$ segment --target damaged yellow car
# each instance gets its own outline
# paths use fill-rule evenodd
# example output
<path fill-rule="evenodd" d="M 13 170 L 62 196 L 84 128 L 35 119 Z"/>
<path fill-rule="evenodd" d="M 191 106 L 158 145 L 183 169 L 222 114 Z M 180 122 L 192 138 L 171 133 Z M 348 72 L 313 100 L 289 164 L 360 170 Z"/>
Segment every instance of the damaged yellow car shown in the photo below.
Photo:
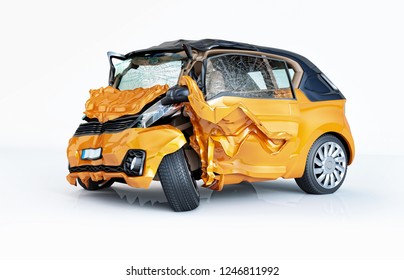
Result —
<path fill-rule="evenodd" d="M 336 86 L 311 62 L 303 56 L 283 50 L 221 40 L 206 39 L 197 41 L 185 40 L 167 42 L 151 48 L 132 52 L 125 55 L 108 53 L 110 65 L 109 86 L 90 91 L 90 97 L 86 103 L 84 120 L 70 140 L 67 151 L 69 166 L 68 181 L 75 186 L 77 182 L 86 190 L 97 190 L 109 187 L 115 182 L 121 182 L 133 187 L 148 188 L 152 180 L 159 180 L 170 205 L 176 211 L 189 211 L 199 206 L 199 193 L 196 181 L 202 179 L 204 187 L 219 191 L 227 184 L 271 180 L 279 178 L 294 178 L 303 191 L 313 194 L 327 194 L 335 192 L 345 180 L 348 165 L 352 163 L 354 156 L 354 143 L 344 111 L 346 100 Z"/>

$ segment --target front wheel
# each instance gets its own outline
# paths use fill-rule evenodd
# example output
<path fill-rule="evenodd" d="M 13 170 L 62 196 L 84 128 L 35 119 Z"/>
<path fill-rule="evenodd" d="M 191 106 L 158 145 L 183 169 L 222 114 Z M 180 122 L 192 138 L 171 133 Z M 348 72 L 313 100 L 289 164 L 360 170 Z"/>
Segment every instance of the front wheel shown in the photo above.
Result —
<path fill-rule="evenodd" d="M 340 188 L 345 178 L 347 170 L 347 153 L 345 148 L 341 141 L 336 137 L 332 135 L 326 134 L 317 139 L 311 148 L 307 159 L 306 166 L 303 177 L 295 179 L 300 188 L 307 193 L 312 194 L 328 194 L 333 193 Z"/>
<path fill-rule="evenodd" d="M 165 194 L 170 205 L 173 210 L 179 212 L 192 210 L 198 207 L 200 199 L 198 188 L 194 179 L 193 179 L 185 157 L 184 151 L 181 149 L 173 153 L 165 156 L 160 164 L 158 171 L 159 178 Z"/>

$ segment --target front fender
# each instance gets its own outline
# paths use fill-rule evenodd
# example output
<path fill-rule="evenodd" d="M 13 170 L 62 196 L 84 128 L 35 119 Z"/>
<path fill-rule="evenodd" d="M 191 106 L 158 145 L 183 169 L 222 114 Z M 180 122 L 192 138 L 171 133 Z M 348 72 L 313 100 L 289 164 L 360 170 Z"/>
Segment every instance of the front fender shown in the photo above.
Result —
<path fill-rule="evenodd" d="M 127 129 L 118 133 L 94 135 L 89 135 L 77 137 L 72 137 L 69 142 L 67 154 L 70 167 L 85 165 L 92 165 L 97 166 L 101 165 L 110 166 L 119 166 L 122 162 L 128 150 L 133 149 L 138 149 L 146 151 L 146 155 L 143 172 L 142 176 L 135 177 L 129 176 L 122 172 L 109 173 L 104 171 L 92 172 L 79 172 L 71 173 L 66 177 L 71 184 L 75 184 L 77 177 L 84 181 L 90 178 L 93 180 L 108 180 L 114 178 L 124 178 L 128 185 L 135 187 L 147 188 L 156 174 L 161 161 L 165 155 L 170 154 L 178 150 L 186 143 L 186 139 L 181 131 L 174 127 L 169 125 L 163 125 L 147 128 L 137 128 Z M 81 150 L 89 148 L 98 148 L 102 147 L 102 158 L 97 160 L 90 161 L 81 159 Z"/>

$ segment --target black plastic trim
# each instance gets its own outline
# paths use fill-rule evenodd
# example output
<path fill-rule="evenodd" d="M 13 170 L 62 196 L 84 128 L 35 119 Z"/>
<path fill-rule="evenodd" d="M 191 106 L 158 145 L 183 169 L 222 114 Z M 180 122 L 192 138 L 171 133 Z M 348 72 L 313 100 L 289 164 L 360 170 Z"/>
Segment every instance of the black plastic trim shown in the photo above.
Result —
<path fill-rule="evenodd" d="M 81 172 L 97 172 L 102 171 L 111 173 L 118 172 L 124 172 L 123 168 L 122 166 L 118 166 L 100 165 L 95 166 L 93 165 L 79 165 L 81 166 L 71 167 L 70 166 L 69 171 L 70 173 Z"/>
<path fill-rule="evenodd" d="M 182 45 L 185 52 L 188 58 L 188 59 L 192 60 L 193 59 L 192 50 L 191 46 L 187 45 L 188 44 L 184 44 Z"/>
<path fill-rule="evenodd" d="M 188 101 L 189 91 L 187 87 L 183 86 L 177 86 L 179 85 L 171 87 L 166 93 L 165 97 L 161 99 L 161 104 L 164 105 L 169 105 Z"/>
<path fill-rule="evenodd" d="M 144 150 L 137 150 L 131 149 L 133 150 L 128 150 L 128 151 L 123 161 L 122 165 L 125 173 L 129 176 L 140 176 L 143 174 L 144 164 L 146 154 Z M 134 157 L 141 158 L 141 162 L 139 168 L 138 166 L 138 171 L 135 171 L 131 170 L 131 164 Z"/>
<path fill-rule="evenodd" d="M 142 176 L 144 168 L 146 153 L 144 150 L 132 149 L 127 152 L 123 161 L 120 166 L 100 165 L 82 165 L 74 167 L 69 167 L 69 173 L 86 172 L 97 172 L 102 171 L 110 173 L 124 173 L 128 176 L 133 177 L 138 176 Z M 141 165 L 138 171 L 134 171 L 130 170 L 131 160 L 134 156 L 141 157 Z"/>
<path fill-rule="evenodd" d="M 333 100 L 346 99 L 339 90 L 332 89 L 330 85 L 325 81 L 321 75 L 323 73 L 311 73 L 310 75 L 305 73 L 302 78 L 301 83 L 299 87 L 305 94 L 310 101 L 324 101 Z"/>
<path fill-rule="evenodd" d="M 110 66 L 109 81 L 109 86 L 112 86 L 114 81 L 115 75 L 115 68 L 113 63 L 112 60 L 114 58 L 122 60 L 125 60 L 126 58 L 126 56 L 122 54 L 117 53 L 109 51 L 107 54 Z"/>
<path fill-rule="evenodd" d="M 80 124 L 75 133 L 74 134 L 75 137 L 87 135 L 98 135 L 104 133 L 117 133 L 122 131 L 126 129 L 134 127 L 138 118 L 138 115 L 132 115 L 128 116 L 125 116 L 112 120 L 102 123 L 96 120 L 93 120 L 89 122 Z"/>

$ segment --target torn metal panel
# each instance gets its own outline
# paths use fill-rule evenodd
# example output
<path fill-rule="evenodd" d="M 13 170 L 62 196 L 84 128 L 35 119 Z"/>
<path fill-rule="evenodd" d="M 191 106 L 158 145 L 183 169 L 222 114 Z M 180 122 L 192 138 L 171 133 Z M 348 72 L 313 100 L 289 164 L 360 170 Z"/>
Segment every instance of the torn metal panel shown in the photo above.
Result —
<path fill-rule="evenodd" d="M 176 128 L 168 125 L 161 125 L 148 128 L 131 128 L 119 133 L 106 133 L 95 135 L 86 135 L 78 137 L 72 137 L 69 142 L 67 153 L 70 168 L 82 167 L 82 171 L 72 172 L 67 175 L 67 179 L 71 184 L 75 184 L 78 177 L 85 185 L 90 178 L 94 181 L 107 180 L 115 178 L 123 178 L 128 185 L 135 187 L 148 188 L 151 181 L 156 176 L 159 165 L 164 156 L 172 153 L 176 151 L 186 144 L 186 140 L 182 132 Z M 144 150 L 146 147 L 143 174 L 142 176 L 131 176 L 126 173 L 122 164 L 129 149 Z M 95 160 L 86 160 L 81 157 L 83 150 L 98 147 L 102 148 L 102 157 Z M 110 167 L 108 171 L 98 168 L 103 166 Z M 85 168 L 89 166 L 93 168 Z"/>
<path fill-rule="evenodd" d="M 273 132 L 266 129 L 254 115 L 244 105 L 240 103 L 231 106 L 211 107 L 205 100 L 203 94 L 193 79 L 187 76 L 183 76 L 180 81 L 180 85 L 187 86 L 189 90 L 189 103 L 186 108 L 194 128 L 194 134 L 191 138 L 191 145 L 200 156 L 202 165 L 202 178 L 206 186 L 212 185 L 212 188 L 220 190 L 223 185 L 223 176 L 218 177 L 215 173 L 219 168 L 223 159 L 230 158 L 235 161 L 240 160 L 238 153 L 242 145 L 250 138 L 254 138 L 259 144 L 269 155 L 278 153 L 279 151 L 292 136 L 285 132 Z M 228 172 L 246 174 L 250 171 L 254 171 L 254 166 L 248 166 L 247 170 L 240 171 L 235 164 L 230 170 L 227 166 Z M 253 158 L 257 150 L 250 152 Z"/>
<path fill-rule="evenodd" d="M 101 88 L 94 90 L 90 90 L 90 97 L 86 103 L 86 109 L 84 113 L 89 118 L 97 118 L 101 123 L 126 115 L 135 114 L 141 111 L 144 106 L 152 101 L 159 96 L 167 92 L 169 85 L 156 85 L 149 88 L 139 88 L 132 90 L 119 90 L 112 87 Z"/>

